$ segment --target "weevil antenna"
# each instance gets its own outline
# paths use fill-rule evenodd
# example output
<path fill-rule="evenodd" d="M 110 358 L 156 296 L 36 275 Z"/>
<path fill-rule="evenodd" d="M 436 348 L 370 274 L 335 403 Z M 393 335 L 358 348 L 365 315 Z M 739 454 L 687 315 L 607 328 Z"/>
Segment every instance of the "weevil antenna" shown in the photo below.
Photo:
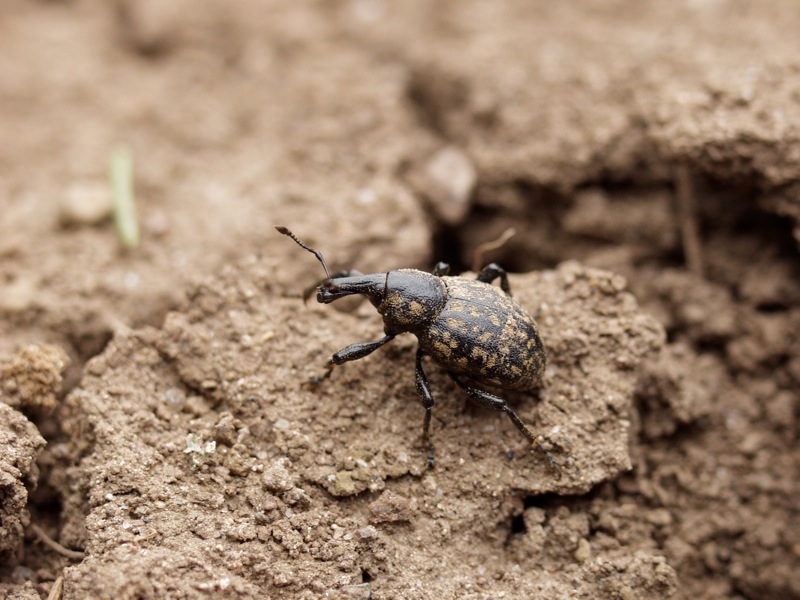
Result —
<path fill-rule="evenodd" d="M 275 226 L 275 229 L 282 234 L 287 236 L 294 240 L 301 247 L 315 255 L 322 265 L 326 274 L 327 279 L 331 278 L 327 265 L 321 253 L 318 251 L 310 247 L 303 242 L 287 228 L 283 226 Z"/>

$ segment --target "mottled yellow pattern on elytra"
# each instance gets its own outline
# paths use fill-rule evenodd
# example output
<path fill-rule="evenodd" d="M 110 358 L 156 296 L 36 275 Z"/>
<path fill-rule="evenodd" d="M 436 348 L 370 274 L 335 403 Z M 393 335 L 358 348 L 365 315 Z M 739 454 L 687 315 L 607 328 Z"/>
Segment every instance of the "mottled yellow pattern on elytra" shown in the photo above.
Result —
<path fill-rule="evenodd" d="M 487 361 L 489 356 L 488 352 L 484 349 L 479 347 L 473 347 L 470 354 L 473 359 L 479 360 L 483 362 Z"/>
<path fill-rule="evenodd" d="M 448 302 L 432 326 L 418 335 L 421 348 L 446 370 L 507 389 L 532 389 L 538 385 L 546 360 L 545 350 L 539 337 L 536 324 L 524 309 L 498 287 L 471 280 L 444 276 L 448 294 Z"/>
<path fill-rule="evenodd" d="M 435 349 L 438 356 L 446 357 L 446 359 L 450 359 L 452 355 L 452 348 L 448 345 L 437 340 L 432 343 Z"/>
<path fill-rule="evenodd" d="M 448 327 L 452 329 L 457 331 L 466 328 L 466 323 L 462 319 L 452 318 L 448 318 L 446 321 Z"/>

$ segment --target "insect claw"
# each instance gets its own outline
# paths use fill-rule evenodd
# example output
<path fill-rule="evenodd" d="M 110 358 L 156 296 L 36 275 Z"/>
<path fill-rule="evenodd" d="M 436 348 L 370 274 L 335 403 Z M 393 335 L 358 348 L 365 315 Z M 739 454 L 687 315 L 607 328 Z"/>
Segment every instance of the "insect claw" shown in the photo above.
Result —
<path fill-rule="evenodd" d="M 559 464 L 549 451 L 545 448 L 541 441 L 541 436 L 536 436 L 533 440 L 531 445 L 537 447 L 546 457 L 551 468 L 555 473 L 557 479 L 560 479 L 562 474 L 562 470 Z"/>
<path fill-rule="evenodd" d="M 313 376 L 309 379 L 308 383 L 313 387 L 319 384 L 330 377 L 333 370 L 334 363 L 330 359 L 326 364 L 326 371 L 321 375 Z"/>

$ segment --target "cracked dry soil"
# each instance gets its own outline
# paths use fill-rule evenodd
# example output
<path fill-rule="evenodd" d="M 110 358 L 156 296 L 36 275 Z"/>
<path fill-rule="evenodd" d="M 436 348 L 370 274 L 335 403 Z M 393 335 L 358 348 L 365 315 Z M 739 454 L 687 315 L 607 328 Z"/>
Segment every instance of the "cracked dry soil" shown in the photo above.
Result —
<path fill-rule="evenodd" d="M 287 4 L 273 1 L 9 0 L 0 7 L 0 578 L 0 598 L 156 598 L 800 598 L 798 387 L 800 383 L 800 108 L 800 12 L 790 0 L 666 3 L 608 0 L 592 3 L 349 0 Z M 286 224 L 339 267 L 371 272 L 410 266 L 428 270 L 440 259 L 466 271 L 478 247 L 514 226 L 516 235 L 484 257 L 510 268 L 513 295 L 538 321 L 549 358 L 541 391 L 506 396 L 564 466 L 559 479 L 504 416 L 475 406 L 431 363 L 437 467 L 427 471 L 420 441 L 423 413 L 413 384 L 415 339 L 404 335 L 364 360 L 345 365 L 315 389 L 305 384 L 344 345 L 382 336 L 380 318 L 368 303 L 304 304 L 295 295 L 321 275 L 315 259 L 271 230 Z M 122 252 L 110 221 L 105 178 L 109 154 L 120 143 L 132 151 L 142 245 Z"/>

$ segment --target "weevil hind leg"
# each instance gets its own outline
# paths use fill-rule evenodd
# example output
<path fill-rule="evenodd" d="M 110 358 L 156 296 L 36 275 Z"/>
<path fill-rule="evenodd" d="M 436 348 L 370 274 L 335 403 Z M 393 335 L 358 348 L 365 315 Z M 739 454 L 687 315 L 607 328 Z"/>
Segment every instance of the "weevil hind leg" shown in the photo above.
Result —
<path fill-rule="evenodd" d="M 459 387 L 466 392 L 469 398 L 478 404 L 485 406 L 497 411 L 504 412 L 520 432 L 530 441 L 532 446 L 536 446 L 545 456 L 552 469 L 556 472 L 559 479 L 561 475 L 561 469 L 559 464 L 548 450 L 542 445 L 542 436 L 535 435 L 529 428 L 519 417 L 513 409 L 509 406 L 505 400 L 495 395 L 473 387 L 468 386 L 455 375 L 448 372 L 450 376 Z"/>

